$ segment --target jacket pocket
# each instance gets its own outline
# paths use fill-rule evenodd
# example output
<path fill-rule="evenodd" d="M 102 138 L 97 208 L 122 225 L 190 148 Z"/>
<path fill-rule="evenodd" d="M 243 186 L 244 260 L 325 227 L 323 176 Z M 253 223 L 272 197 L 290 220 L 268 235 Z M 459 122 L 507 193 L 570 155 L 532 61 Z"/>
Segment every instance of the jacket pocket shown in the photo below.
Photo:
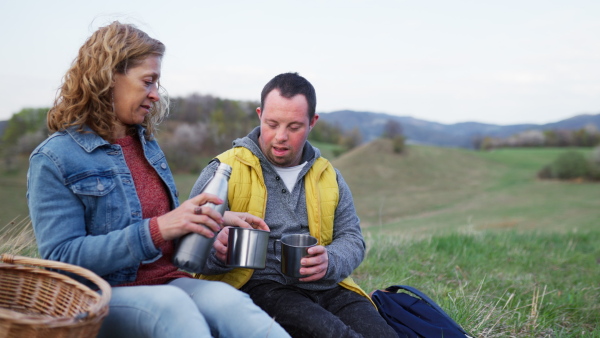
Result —
<path fill-rule="evenodd" d="M 114 178 L 110 176 L 100 175 L 92 175 L 72 182 L 69 186 L 73 193 L 78 196 L 83 205 L 86 230 L 88 234 L 95 235 L 105 234 L 113 230 L 111 224 L 115 223 L 114 218 L 119 216 L 118 208 L 126 204 L 123 196 L 119 196 L 118 189 L 114 189 L 117 185 Z"/>
<path fill-rule="evenodd" d="M 74 193 L 78 195 L 99 196 L 105 196 L 109 193 L 115 188 L 116 184 L 112 177 L 100 176 L 90 176 L 72 183 L 71 185 L 71 189 Z"/>

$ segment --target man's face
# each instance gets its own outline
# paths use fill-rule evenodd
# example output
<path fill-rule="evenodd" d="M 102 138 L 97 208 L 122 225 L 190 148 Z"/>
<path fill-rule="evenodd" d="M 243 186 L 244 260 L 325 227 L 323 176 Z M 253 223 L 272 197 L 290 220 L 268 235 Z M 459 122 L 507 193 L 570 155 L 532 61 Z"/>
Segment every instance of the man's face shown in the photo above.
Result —
<path fill-rule="evenodd" d="M 315 114 L 311 122 L 308 116 L 308 104 L 304 95 L 299 94 L 289 99 L 281 96 L 279 90 L 275 89 L 267 95 L 263 104 L 263 111 L 260 107 L 256 110 L 260 120 L 260 130 L 259 145 L 263 153 L 272 164 L 281 167 L 289 167 L 299 165 L 302 155 L 302 150 L 308 136 L 310 130 L 315 124 L 319 116 Z"/>

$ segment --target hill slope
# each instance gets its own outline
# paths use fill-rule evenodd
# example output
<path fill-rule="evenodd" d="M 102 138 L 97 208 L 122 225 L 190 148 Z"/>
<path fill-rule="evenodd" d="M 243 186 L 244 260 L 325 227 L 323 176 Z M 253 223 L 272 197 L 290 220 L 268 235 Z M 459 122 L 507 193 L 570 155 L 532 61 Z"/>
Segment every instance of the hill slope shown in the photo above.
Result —
<path fill-rule="evenodd" d="M 395 222 L 400 219 L 433 212 L 456 202 L 468 199 L 474 195 L 489 188 L 498 177 L 492 162 L 481 158 L 468 151 L 426 146 L 409 146 L 406 155 L 393 154 L 391 142 L 384 140 L 377 140 L 359 147 L 332 162 L 340 170 L 352 190 L 358 212 L 364 227 Z"/>
<path fill-rule="evenodd" d="M 600 213 L 597 203 L 600 198 L 600 191 L 598 183 L 586 183 L 547 181 L 538 180 L 535 175 L 541 167 L 555 159 L 562 149 L 508 149 L 485 153 L 459 149 L 409 145 L 407 155 L 393 154 L 390 143 L 385 140 L 378 140 L 355 149 L 332 162 L 342 172 L 353 193 L 357 210 L 363 227 L 369 231 L 418 235 L 429 235 L 440 232 L 460 230 L 464 231 L 513 228 L 521 230 L 546 229 L 556 231 L 570 230 L 575 226 L 582 230 L 597 227 Z"/>

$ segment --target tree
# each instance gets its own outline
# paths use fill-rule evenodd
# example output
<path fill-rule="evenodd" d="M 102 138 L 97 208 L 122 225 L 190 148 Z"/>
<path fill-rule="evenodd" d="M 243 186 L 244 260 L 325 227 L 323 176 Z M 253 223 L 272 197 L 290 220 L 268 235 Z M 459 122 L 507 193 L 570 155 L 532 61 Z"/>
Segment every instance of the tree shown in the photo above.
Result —
<path fill-rule="evenodd" d="M 555 161 L 545 167 L 538 173 L 538 177 L 543 178 L 572 179 L 588 177 L 590 172 L 590 164 L 580 152 L 574 151 L 568 151 L 559 155 Z"/>
<path fill-rule="evenodd" d="M 389 119 L 384 126 L 383 130 L 382 137 L 385 138 L 393 139 L 398 136 L 402 136 L 402 128 L 401 124 L 397 121 L 392 119 Z"/>
<path fill-rule="evenodd" d="M 357 127 L 355 127 L 349 132 L 344 135 L 342 139 L 342 145 L 343 145 L 348 149 L 352 149 L 361 144 L 362 142 L 362 135 L 360 131 Z"/>
<path fill-rule="evenodd" d="M 49 109 L 45 108 L 26 108 L 13 115 L 7 123 L 1 138 L 0 147 L 0 152 L 4 161 L 5 168 L 12 169 L 13 165 L 18 162 L 15 160 L 21 155 L 29 155 L 41 141 L 43 141 L 48 134 L 48 130 L 46 126 L 46 117 Z"/>
<path fill-rule="evenodd" d="M 315 125 L 311 131 L 309 135 L 309 141 L 323 142 L 325 143 L 340 144 L 342 139 L 343 132 L 341 128 L 337 125 L 321 120 L 319 120 Z"/>
<path fill-rule="evenodd" d="M 201 122 L 195 124 L 181 123 L 175 128 L 173 134 L 161 141 L 161 146 L 167 157 L 169 164 L 174 172 L 199 172 L 202 167 L 199 161 L 199 155 L 206 151 L 217 153 L 211 139 L 209 138 L 208 125 Z"/>
<path fill-rule="evenodd" d="M 382 137 L 392 140 L 393 148 L 394 153 L 400 153 L 404 152 L 405 148 L 405 138 L 402 134 L 402 128 L 401 124 L 397 121 L 389 118 L 384 126 Z"/>
<path fill-rule="evenodd" d="M 25 108 L 12 116 L 10 120 L 9 120 L 2 136 L 2 143 L 6 145 L 13 145 L 17 143 L 22 136 L 28 133 L 34 133 L 39 130 L 43 130 L 47 131 L 46 126 L 46 117 L 49 109 L 45 108 Z"/>

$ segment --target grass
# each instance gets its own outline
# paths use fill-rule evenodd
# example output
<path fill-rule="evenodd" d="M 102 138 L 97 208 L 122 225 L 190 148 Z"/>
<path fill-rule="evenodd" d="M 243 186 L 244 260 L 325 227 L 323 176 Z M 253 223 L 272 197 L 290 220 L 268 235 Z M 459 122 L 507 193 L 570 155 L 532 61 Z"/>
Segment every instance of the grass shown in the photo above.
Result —
<path fill-rule="evenodd" d="M 321 156 L 331 160 L 335 158 L 340 154 L 346 151 L 345 147 L 340 145 L 333 144 L 314 141 L 310 141 L 311 144 L 316 147 L 321 151 Z"/>
<path fill-rule="evenodd" d="M 36 245 L 32 227 L 28 217 L 26 217 L 19 220 L 15 220 L 6 224 L 0 228 L 0 254 L 5 253 L 16 255 L 39 258 L 39 254 Z"/>
<path fill-rule="evenodd" d="M 389 143 L 377 141 L 339 158 L 333 162 L 342 172 L 353 192 L 358 213 L 363 222 L 368 251 L 365 261 L 355 272 L 356 280 L 367 290 L 381 289 L 394 284 L 405 284 L 417 287 L 437 300 L 448 313 L 477 337 L 600 337 L 600 284 L 600 207 L 600 183 L 541 181 L 536 178 L 537 171 L 555 159 L 564 149 L 504 149 L 491 152 L 477 152 L 421 146 L 410 146 L 406 155 L 393 155 Z"/>
<path fill-rule="evenodd" d="M 28 211 L 26 195 L 27 184 L 26 177 L 26 169 L 24 170 L 4 172 L 0 172 L 0 224 L 4 225 L 9 223 L 16 219 L 27 217 L 29 213 Z M 22 167 L 27 168 L 24 164 Z"/>
<path fill-rule="evenodd" d="M 460 324 L 477 337 L 600 337 L 600 293 L 598 260 L 600 256 L 600 231 L 587 232 L 555 233 L 536 232 L 520 233 L 515 231 L 495 232 L 486 231 L 466 234 L 456 233 L 419 240 L 400 239 L 382 235 L 367 235 L 368 251 L 367 258 L 354 274 L 359 284 L 367 290 L 379 289 L 394 284 L 404 284 L 417 287 L 433 298 Z"/>
<path fill-rule="evenodd" d="M 335 166 L 341 170 L 353 193 L 358 214 L 365 229 L 391 234 L 412 236 L 461 230 L 478 229 L 502 230 L 513 229 L 521 231 L 538 230 L 567 231 L 596 229 L 600 222 L 600 208 L 596 207 L 600 197 L 600 183 L 545 181 L 536 179 L 536 172 L 555 158 L 563 149 L 505 149 L 487 153 L 445 148 L 421 146 L 410 146 L 406 155 L 395 155 L 391 150 L 391 143 L 379 140 L 345 155 L 333 161 Z"/>
<path fill-rule="evenodd" d="M 405 155 L 392 154 L 391 143 L 379 140 L 353 150 L 333 160 L 334 165 L 342 172 L 353 193 L 367 244 L 367 257 L 352 276 L 365 290 L 370 291 L 396 284 L 406 284 L 419 288 L 434 299 L 457 321 L 476 337 L 600 337 L 600 206 L 600 183 L 544 181 L 536 179 L 536 171 L 554 160 L 564 149 L 503 149 L 490 152 L 475 152 L 458 149 L 417 146 L 409 146 Z M 24 173 L 0 173 L 2 188 L 0 195 L 1 224 L 7 224 L 0 232 L 0 251 L 19 252 L 28 255 L 36 255 L 28 220 L 20 216 L 26 214 Z M 198 173 L 175 175 L 181 202 L 187 198 Z M 587 154 L 589 149 L 577 149 Z"/>

